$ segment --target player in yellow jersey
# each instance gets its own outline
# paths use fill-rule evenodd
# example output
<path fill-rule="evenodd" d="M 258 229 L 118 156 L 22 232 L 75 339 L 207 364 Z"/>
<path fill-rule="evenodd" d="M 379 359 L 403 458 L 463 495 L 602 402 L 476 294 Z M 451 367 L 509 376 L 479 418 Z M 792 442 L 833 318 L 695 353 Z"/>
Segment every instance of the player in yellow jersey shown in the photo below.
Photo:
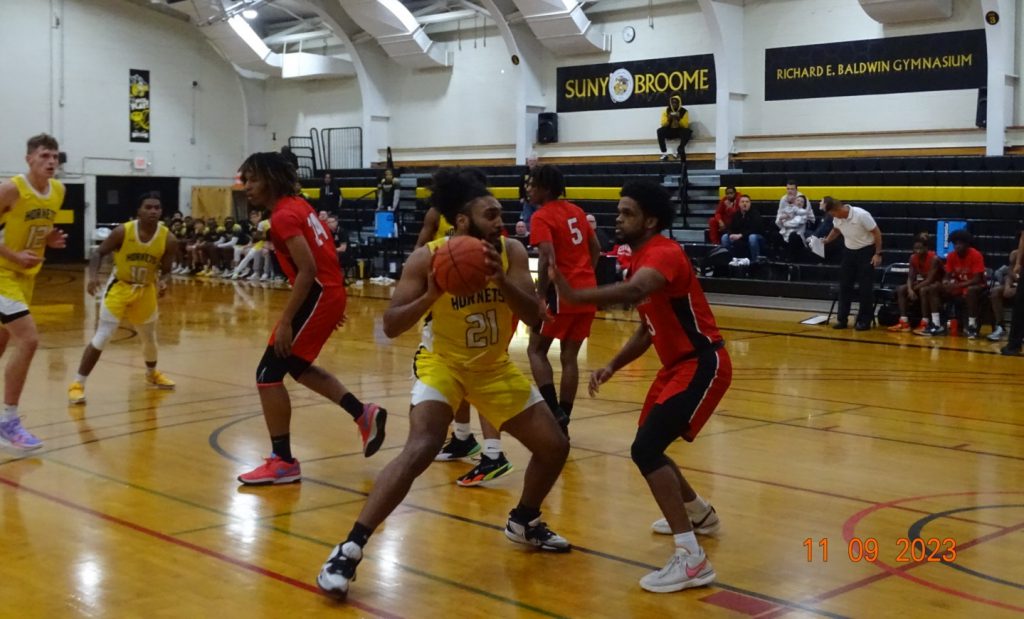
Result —
<path fill-rule="evenodd" d="M 156 321 L 158 316 L 157 298 L 165 295 L 177 246 L 177 239 L 160 221 L 162 213 L 162 203 L 159 192 L 148 192 L 140 196 L 136 219 L 117 227 L 101 244 L 89 259 L 87 291 L 94 296 L 101 288 L 98 270 L 104 257 L 113 252 L 114 269 L 111 278 L 104 289 L 99 324 L 92 339 L 83 352 L 76 378 L 67 391 L 70 404 L 81 404 L 85 402 L 85 388 L 86 380 L 98 361 L 105 346 L 123 320 L 127 320 L 135 326 L 142 342 L 145 364 L 147 368 L 146 381 L 151 386 L 164 389 L 173 389 L 176 384 L 157 369 Z"/>
<path fill-rule="evenodd" d="M 64 186 L 54 178 L 59 158 L 59 146 L 55 138 L 46 134 L 40 134 L 28 139 L 26 160 L 30 171 L 0 184 L 0 326 L 0 356 L 6 349 L 8 342 L 13 340 L 15 349 L 4 372 L 4 406 L 0 418 L 0 444 L 21 450 L 34 450 L 42 446 L 41 441 L 22 426 L 17 408 L 31 362 L 38 344 L 38 330 L 29 310 L 36 276 L 41 267 L 46 247 L 63 248 L 66 244 L 66 234 L 54 227 L 55 218 L 63 203 Z"/>
<path fill-rule="evenodd" d="M 501 205 L 479 181 L 453 170 L 441 170 L 435 175 L 433 200 L 447 220 L 455 225 L 455 235 L 470 235 L 487 241 L 487 260 L 494 273 L 485 290 L 466 297 L 454 297 L 438 289 L 431 267 L 434 252 L 448 240 L 433 241 L 414 251 L 407 261 L 383 319 L 385 335 L 396 337 L 413 327 L 429 312 L 431 319 L 413 366 L 417 378 L 412 391 L 409 436 L 401 454 L 382 470 L 348 538 L 332 550 L 317 579 L 322 590 L 344 598 L 370 535 L 403 500 L 413 482 L 428 466 L 443 443 L 456 406 L 466 399 L 497 428 L 519 439 L 533 453 L 525 474 L 522 496 L 506 523 L 505 534 L 511 541 L 558 553 L 570 550 L 569 542 L 548 529 L 540 519 L 540 506 L 559 475 L 568 454 L 569 444 L 540 394 L 509 358 L 506 346 L 512 335 L 513 313 L 532 325 L 540 321 L 541 303 L 534 292 L 525 249 L 517 240 L 502 239 Z"/>
<path fill-rule="evenodd" d="M 470 404 L 464 400 L 456 410 L 454 416 L 454 426 L 451 436 L 434 459 L 438 461 L 452 461 L 470 457 L 480 454 L 480 462 L 469 471 L 456 479 L 457 486 L 471 487 L 495 480 L 512 472 L 514 468 L 504 455 L 501 445 L 500 434 L 482 415 L 478 415 L 484 440 L 482 448 L 471 432 L 470 421 Z M 442 214 L 437 207 L 432 205 L 424 216 L 424 221 L 416 245 L 416 249 L 430 242 L 450 237 L 454 232 L 454 228 Z M 483 173 L 476 170 L 467 170 L 463 173 L 472 174 L 480 173 L 475 177 L 481 184 L 486 184 L 486 178 Z"/>

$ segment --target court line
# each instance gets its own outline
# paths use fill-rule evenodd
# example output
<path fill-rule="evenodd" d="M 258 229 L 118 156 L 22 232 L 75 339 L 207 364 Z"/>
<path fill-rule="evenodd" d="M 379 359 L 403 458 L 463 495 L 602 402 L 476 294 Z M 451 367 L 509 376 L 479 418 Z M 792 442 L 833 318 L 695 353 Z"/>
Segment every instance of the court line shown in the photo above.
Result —
<path fill-rule="evenodd" d="M 24 485 L 16 481 L 0 476 L 0 482 L 20 492 L 25 492 L 67 508 L 128 529 L 163 542 L 178 546 L 256 574 L 326 598 L 319 588 L 275 571 L 235 558 L 212 549 L 182 540 L 127 520 L 117 517 Z M 400 616 L 357 601 L 348 601 L 349 605 L 379 617 L 396 618 Z"/>
<path fill-rule="evenodd" d="M 496 525 L 455 514 L 403 501 L 401 506 L 462 522 L 495 530 L 503 530 L 502 526 Z M 579 546 L 573 544 L 573 550 L 614 561 L 651 570 L 657 570 L 661 567 Z M 215 452 L 229 460 L 239 462 L 238 458 L 219 445 L 219 435 L 226 429 L 241 421 L 234 421 L 218 428 L 209 436 L 208 443 Z M 790 602 L 764 594 L 716 582 L 711 585 L 721 588 L 784 605 L 793 605 Z M 311 483 L 367 496 L 369 493 L 357 490 L 322 480 L 303 476 L 303 483 Z M 834 616 L 812 608 L 798 607 L 805 610 L 826 616 Z M 605 455 L 609 455 L 596 450 L 587 450 Z"/>

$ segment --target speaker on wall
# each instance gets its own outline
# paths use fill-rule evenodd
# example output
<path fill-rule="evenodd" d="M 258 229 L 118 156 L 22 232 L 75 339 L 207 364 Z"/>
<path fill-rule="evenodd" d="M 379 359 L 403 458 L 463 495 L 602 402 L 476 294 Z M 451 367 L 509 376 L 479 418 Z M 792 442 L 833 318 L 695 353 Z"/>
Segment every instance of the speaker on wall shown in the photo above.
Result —
<path fill-rule="evenodd" d="M 549 112 L 542 112 L 538 116 L 537 142 L 543 144 L 554 143 L 558 142 L 558 122 L 557 113 Z"/>

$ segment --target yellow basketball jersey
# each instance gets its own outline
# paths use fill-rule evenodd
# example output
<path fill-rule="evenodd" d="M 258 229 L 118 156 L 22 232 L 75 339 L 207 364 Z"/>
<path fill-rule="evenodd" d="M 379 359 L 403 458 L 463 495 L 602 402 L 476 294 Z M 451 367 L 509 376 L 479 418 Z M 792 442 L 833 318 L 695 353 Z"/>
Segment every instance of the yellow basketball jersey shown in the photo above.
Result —
<path fill-rule="evenodd" d="M 428 350 L 449 361 L 463 366 L 498 363 L 508 359 L 507 347 L 514 333 L 514 314 L 497 285 L 492 282 L 483 290 L 473 295 L 455 297 L 445 292 L 432 306 L 423 328 L 422 345 Z M 429 242 L 427 246 L 433 255 L 449 239 L 443 238 Z M 504 238 L 502 238 L 502 267 L 507 273 L 508 261 Z"/>
<path fill-rule="evenodd" d="M 438 227 L 433 240 L 438 240 L 451 237 L 454 233 L 454 227 L 443 215 L 439 214 Z"/>
<path fill-rule="evenodd" d="M 125 234 L 121 247 L 114 252 L 114 277 L 118 281 L 134 285 L 149 285 L 155 283 L 165 249 L 169 231 L 163 223 L 158 224 L 157 230 L 149 241 L 144 243 L 139 240 L 137 221 L 131 221 L 124 224 Z"/>
<path fill-rule="evenodd" d="M 269 235 L 270 225 L 270 218 L 259 221 L 257 225 L 257 230 L 263 234 L 263 239 L 255 242 L 252 248 L 254 250 L 259 250 L 263 248 L 265 244 L 268 233 Z"/>
<path fill-rule="evenodd" d="M 19 190 L 19 197 L 13 206 L 0 220 L 0 242 L 15 252 L 28 250 L 40 256 L 44 256 L 47 245 L 47 237 L 51 231 L 58 211 L 63 203 L 65 189 L 62 183 L 53 179 L 49 179 L 49 189 L 46 195 L 39 194 L 22 174 L 10 179 Z M 0 257 L 0 268 L 33 276 L 41 269 L 42 264 L 26 269 L 13 262 Z"/>

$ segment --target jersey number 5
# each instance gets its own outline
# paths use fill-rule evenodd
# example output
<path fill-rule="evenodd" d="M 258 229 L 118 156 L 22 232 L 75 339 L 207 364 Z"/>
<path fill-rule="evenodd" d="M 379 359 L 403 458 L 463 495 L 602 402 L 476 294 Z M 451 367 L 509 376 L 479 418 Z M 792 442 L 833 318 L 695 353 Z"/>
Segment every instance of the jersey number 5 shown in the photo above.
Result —
<path fill-rule="evenodd" d="M 466 332 L 466 346 L 469 348 L 485 348 L 489 346 L 497 344 L 498 338 L 498 328 L 496 310 L 490 310 L 485 313 L 478 313 L 472 314 L 466 317 L 466 322 L 470 325 Z"/>
<path fill-rule="evenodd" d="M 576 217 L 572 217 L 567 221 L 570 232 L 573 245 L 580 245 L 583 241 L 583 236 L 582 232 L 578 227 L 578 220 Z"/>

